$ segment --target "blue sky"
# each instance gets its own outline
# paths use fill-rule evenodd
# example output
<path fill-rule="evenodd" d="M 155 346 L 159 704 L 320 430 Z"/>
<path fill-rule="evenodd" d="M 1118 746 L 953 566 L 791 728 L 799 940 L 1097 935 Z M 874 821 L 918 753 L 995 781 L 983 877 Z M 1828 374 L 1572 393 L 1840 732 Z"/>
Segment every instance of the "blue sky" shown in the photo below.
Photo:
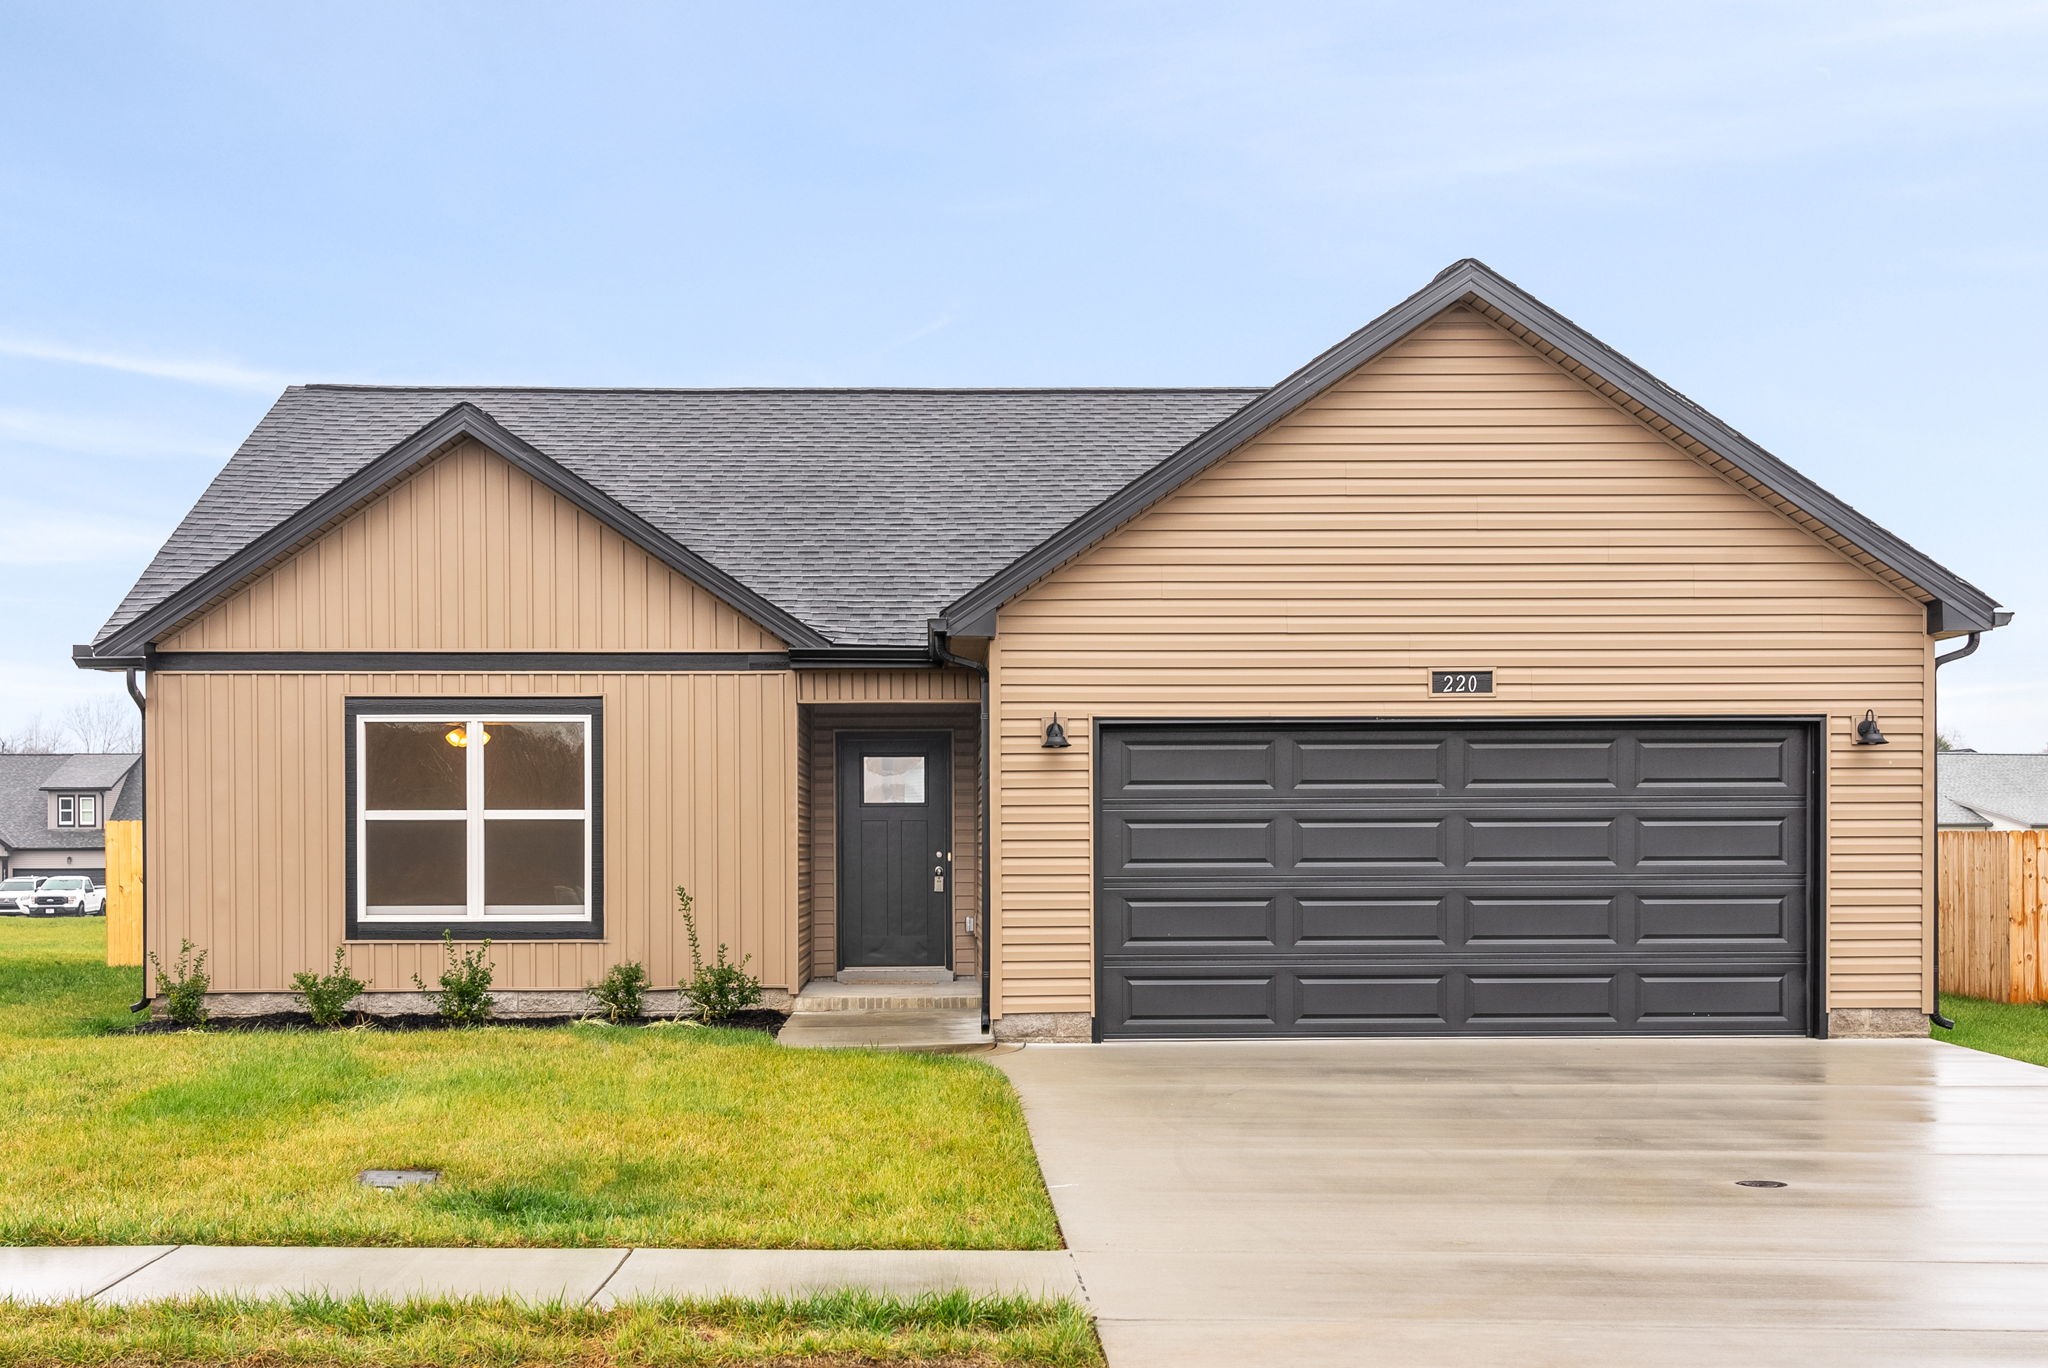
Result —
<path fill-rule="evenodd" d="M 68 667 L 165 533 L 284 384 L 301 380 L 642 384 L 1199 384 L 1271 382 L 1462 256 L 1478 255 L 2016 610 L 2020 619 L 1943 677 L 1942 724 L 1982 750 L 2048 746 L 2048 596 L 2043 596 L 2040 449 L 2048 259 L 2048 2 L 1697 4 L 775 4 L 167 4 L 0 1 L 0 640 L 0 732 L 116 684 Z"/>

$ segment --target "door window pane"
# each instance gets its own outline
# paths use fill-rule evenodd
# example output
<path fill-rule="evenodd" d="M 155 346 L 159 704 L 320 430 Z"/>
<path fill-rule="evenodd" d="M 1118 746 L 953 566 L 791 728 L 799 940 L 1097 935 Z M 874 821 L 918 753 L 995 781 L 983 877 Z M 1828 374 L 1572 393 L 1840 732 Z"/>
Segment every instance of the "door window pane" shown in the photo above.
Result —
<path fill-rule="evenodd" d="M 485 909 L 566 906 L 581 906 L 585 900 L 585 824 L 583 820 L 523 819 L 485 821 Z"/>
<path fill-rule="evenodd" d="M 449 743 L 447 733 L 461 734 L 462 723 L 436 720 L 374 721 L 364 723 L 364 806 L 370 810 L 460 810 L 466 807 L 466 748 Z"/>
<path fill-rule="evenodd" d="M 484 752 L 485 808 L 500 810 L 582 810 L 585 805 L 584 725 L 576 722 L 492 722 L 486 725 L 490 738 Z"/>
<path fill-rule="evenodd" d="M 407 820 L 365 822 L 364 880 L 366 905 L 376 908 L 443 909 L 460 913 L 467 904 L 467 823 L 461 820 Z"/>
<path fill-rule="evenodd" d="M 863 802 L 870 804 L 922 804 L 925 800 L 925 758 L 921 756 L 863 756 Z"/>

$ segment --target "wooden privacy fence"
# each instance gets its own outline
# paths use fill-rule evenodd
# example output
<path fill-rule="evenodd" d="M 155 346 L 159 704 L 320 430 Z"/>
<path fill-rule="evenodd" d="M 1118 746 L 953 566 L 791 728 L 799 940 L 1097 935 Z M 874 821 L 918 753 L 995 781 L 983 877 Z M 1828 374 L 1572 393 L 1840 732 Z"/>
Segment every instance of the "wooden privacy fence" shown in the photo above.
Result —
<path fill-rule="evenodd" d="M 143 964 L 142 923 L 142 821 L 107 821 L 104 826 L 106 863 L 106 963 L 111 966 L 134 966 Z"/>
<path fill-rule="evenodd" d="M 1940 948 L 1939 982 L 1942 991 L 2012 1003 L 2048 1002 L 2048 924 L 2044 924 L 2043 907 L 2048 895 L 2048 831 L 1941 831 L 1937 836 L 1940 862 L 1938 900 Z"/>

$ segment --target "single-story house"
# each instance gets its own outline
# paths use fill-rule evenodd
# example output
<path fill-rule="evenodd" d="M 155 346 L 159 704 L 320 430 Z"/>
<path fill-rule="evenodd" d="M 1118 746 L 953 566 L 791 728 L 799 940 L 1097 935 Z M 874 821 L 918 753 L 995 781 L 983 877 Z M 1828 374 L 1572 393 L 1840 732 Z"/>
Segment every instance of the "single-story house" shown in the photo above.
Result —
<path fill-rule="evenodd" d="M 673 984 L 686 965 L 672 890 L 687 884 L 713 938 L 749 956 L 776 999 L 844 969 L 919 966 L 979 979 L 996 1036 L 1010 1039 L 1559 1033 L 1919 1034 L 1933 999 L 1934 676 L 1938 641 L 1977 637 L 2011 616 L 1967 584 L 1478 261 L 1462 261 L 1274 386 L 1237 389 L 560 389 L 307 385 L 286 391 L 188 514 L 77 663 L 129 672 L 146 697 L 148 945 L 206 947 L 221 995 L 272 996 L 343 942 L 377 993 L 438 971 L 441 934 L 490 939 L 507 995 L 575 992 L 624 959 Z"/>
<path fill-rule="evenodd" d="M 1938 803 L 1937 824 L 1940 829 L 1975 830 L 2015 830 L 2048 829 L 2048 754 L 1984 753 L 1968 750 L 1952 750 L 1937 753 Z"/>
<path fill-rule="evenodd" d="M 105 822 L 140 819 L 144 786 L 133 777 L 140 755 L 133 753 L 81 753 L 77 754 L 0 754 L 0 877 L 86 874 L 102 885 L 106 877 Z"/>

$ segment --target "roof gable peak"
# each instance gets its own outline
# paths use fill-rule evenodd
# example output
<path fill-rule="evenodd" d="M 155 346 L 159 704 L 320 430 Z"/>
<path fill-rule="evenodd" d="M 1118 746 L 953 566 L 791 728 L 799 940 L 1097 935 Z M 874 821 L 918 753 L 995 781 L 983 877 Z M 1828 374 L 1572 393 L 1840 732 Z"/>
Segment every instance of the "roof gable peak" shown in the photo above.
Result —
<path fill-rule="evenodd" d="M 1560 353 L 1603 386 L 1663 420 L 1826 532 L 1830 531 L 1929 595 L 1928 626 L 1932 633 L 1986 630 L 2008 619 L 1993 599 L 1864 516 L 1480 261 L 1469 257 L 1454 261 L 1413 294 L 1321 353 L 1248 404 L 947 606 L 934 629 L 963 637 L 993 635 L 997 610 L 1018 594 L 1448 309 L 1467 304 L 1497 324 L 1503 320 Z"/>
<path fill-rule="evenodd" d="M 207 608 L 360 505 L 427 464 L 461 440 L 475 441 L 792 645 L 828 646 L 822 635 L 665 534 L 558 461 L 518 436 L 476 403 L 460 401 L 208 571 L 93 646 L 90 659 L 77 659 L 79 665 L 138 663 L 149 644 Z"/>

